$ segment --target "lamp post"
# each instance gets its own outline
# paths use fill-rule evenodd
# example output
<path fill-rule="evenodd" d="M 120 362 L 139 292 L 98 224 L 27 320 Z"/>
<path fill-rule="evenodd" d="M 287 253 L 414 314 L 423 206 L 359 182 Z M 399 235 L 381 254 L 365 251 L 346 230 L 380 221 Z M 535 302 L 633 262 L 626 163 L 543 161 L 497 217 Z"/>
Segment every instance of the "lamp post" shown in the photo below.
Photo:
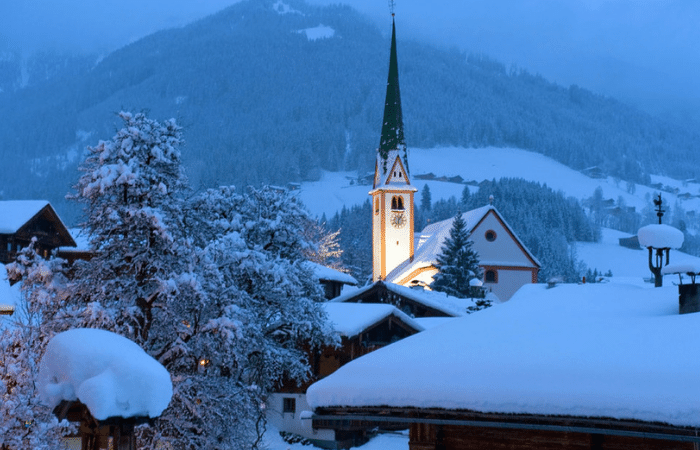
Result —
<path fill-rule="evenodd" d="M 671 226 L 662 224 L 662 218 L 665 212 L 662 208 L 663 201 L 659 193 L 658 198 L 654 199 L 659 223 L 648 225 L 639 229 L 638 236 L 640 244 L 648 249 L 648 262 L 649 268 L 655 278 L 655 287 L 661 287 L 663 284 L 663 279 L 662 268 L 670 263 L 670 248 L 678 249 L 682 246 L 684 238 L 683 233 L 679 230 Z"/>

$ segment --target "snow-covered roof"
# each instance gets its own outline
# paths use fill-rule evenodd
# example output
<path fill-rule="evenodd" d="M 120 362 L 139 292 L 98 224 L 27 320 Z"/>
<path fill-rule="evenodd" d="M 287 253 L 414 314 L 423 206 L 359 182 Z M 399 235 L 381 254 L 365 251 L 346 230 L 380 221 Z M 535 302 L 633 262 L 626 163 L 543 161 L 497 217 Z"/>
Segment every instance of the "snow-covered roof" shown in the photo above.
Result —
<path fill-rule="evenodd" d="M 56 335 L 51 340 L 41 361 L 37 384 L 43 404 L 53 408 L 63 400 L 71 401 L 80 400 L 97 420 L 104 420 L 111 417 L 158 417 L 168 405 L 172 396 L 172 382 L 166 369 L 136 344 L 128 339 L 108 331 L 95 329 L 73 329 Z"/>
<path fill-rule="evenodd" d="M 338 303 L 324 303 L 324 308 L 328 316 L 329 321 L 333 324 L 333 329 L 338 332 L 341 336 L 351 338 L 366 330 L 370 327 L 390 316 L 394 316 L 409 326 L 417 331 L 421 331 L 425 328 L 416 321 L 391 305 L 383 304 Z"/>
<path fill-rule="evenodd" d="M 342 272 L 335 269 L 329 268 L 320 264 L 309 261 L 304 264 L 308 264 L 313 270 L 314 274 L 319 280 L 336 281 L 341 283 L 353 285 L 357 285 L 358 283 L 356 279 L 350 275 Z"/>
<path fill-rule="evenodd" d="M 411 288 L 387 282 L 377 282 L 383 283 L 388 290 L 403 297 L 411 300 L 454 317 L 466 315 L 468 306 L 473 306 L 473 302 L 468 299 L 453 297 L 441 292 L 427 290 L 416 288 Z M 375 287 L 376 283 L 354 290 L 350 290 L 328 301 L 335 303 L 342 303 L 350 301 Z"/>
<path fill-rule="evenodd" d="M 675 227 L 663 224 L 653 224 L 642 227 L 638 231 L 639 244 L 644 247 L 663 248 L 678 249 L 683 245 L 684 237 L 683 233 Z"/>
<path fill-rule="evenodd" d="M 453 225 L 454 217 L 428 225 L 424 228 L 419 237 L 413 260 L 408 260 L 398 266 L 387 275 L 386 280 L 393 282 L 399 282 L 418 269 L 434 266 L 437 262 L 437 256 L 441 253 L 444 242 L 449 236 Z M 489 212 L 493 211 L 508 229 L 513 231 L 493 205 L 488 205 L 463 213 L 462 217 L 465 222 L 467 230 L 471 233 Z M 480 260 L 481 264 L 510 267 L 515 264 L 511 261 L 492 261 Z M 515 234 L 511 233 L 533 262 L 539 267 L 540 263 Z"/>
<path fill-rule="evenodd" d="M 647 285 L 612 281 L 605 284 L 561 285 L 550 289 L 538 284 L 526 285 L 506 303 L 422 332 L 353 361 L 307 389 L 307 400 L 312 407 L 345 406 L 372 406 L 438 408 L 481 412 L 600 417 L 663 422 L 679 426 L 700 426 L 700 385 L 697 381 L 700 363 L 694 352 L 700 347 L 700 314 L 678 315 L 678 292 L 675 286 L 654 288 Z"/>
<path fill-rule="evenodd" d="M 45 207 L 50 203 L 44 200 L 9 200 L 5 201 L 0 201 L 0 234 L 14 234 L 24 225 Z"/>

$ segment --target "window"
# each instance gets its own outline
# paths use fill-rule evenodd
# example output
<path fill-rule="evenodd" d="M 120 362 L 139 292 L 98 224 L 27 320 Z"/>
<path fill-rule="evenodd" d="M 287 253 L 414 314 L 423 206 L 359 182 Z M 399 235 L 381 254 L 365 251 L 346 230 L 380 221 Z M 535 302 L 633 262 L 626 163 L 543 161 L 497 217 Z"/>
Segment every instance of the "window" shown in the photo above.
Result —
<path fill-rule="evenodd" d="M 285 397 L 284 399 L 283 397 L 283 413 L 295 413 L 296 407 L 296 399 L 294 398 Z"/>
<path fill-rule="evenodd" d="M 487 270 L 485 273 L 484 281 L 488 283 L 497 283 L 497 272 L 494 270 Z"/>
<path fill-rule="evenodd" d="M 392 199 L 392 210 L 404 210 L 403 198 L 399 196 L 393 196 Z"/>
<path fill-rule="evenodd" d="M 487 241 L 491 242 L 495 241 L 497 236 L 495 231 L 493 230 L 489 230 L 485 232 L 485 237 Z"/>
<path fill-rule="evenodd" d="M 374 203 L 375 214 L 379 214 L 380 207 L 379 206 L 379 199 L 377 198 L 375 198 Z"/>

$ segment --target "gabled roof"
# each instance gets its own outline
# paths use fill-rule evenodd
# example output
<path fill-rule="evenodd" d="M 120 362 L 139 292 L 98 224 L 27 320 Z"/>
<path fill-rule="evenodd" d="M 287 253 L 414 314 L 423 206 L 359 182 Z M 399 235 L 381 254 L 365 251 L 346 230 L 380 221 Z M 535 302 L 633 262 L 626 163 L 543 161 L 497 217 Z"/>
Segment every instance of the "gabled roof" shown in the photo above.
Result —
<path fill-rule="evenodd" d="M 423 331 L 424 328 L 415 320 L 391 305 L 385 304 L 351 303 L 336 303 L 331 302 L 323 304 L 329 320 L 333 325 L 333 329 L 341 335 L 347 338 L 351 338 L 373 327 L 387 318 L 392 316 L 416 332 Z"/>
<path fill-rule="evenodd" d="M 440 315 L 452 317 L 459 317 L 467 314 L 467 308 L 474 305 L 472 300 L 453 297 L 441 292 L 410 288 L 392 283 L 381 281 L 377 282 L 359 289 L 350 291 L 330 300 L 329 303 L 343 303 L 362 302 L 371 297 L 374 292 L 384 289 L 404 299 L 421 305 L 429 310 L 433 310 Z"/>
<path fill-rule="evenodd" d="M 697 381 L 700 365 L 692 350 L 700 347 L 700 313 L 678 315 L 678 291 L 674 286 L 654 288 L 647 284 L 613 280 L 606 284 L 560 285 L 550 289 L 543 285 L 526 285 L 508 302 L 425 331 L 355 360 L 309 388 L 306 396 L 311 407 L 371 407 L 434 408 L 491 413 L 618 419 L 668 423 L 672 425 L 700 427 L 700 385 Z"/>
<path fill-rule="evenodd" d="M 396 283 L 415 271 L 423 268 L 434 267 L 437 262 L 437 257 L 440 253 L 453 225 L 454 217 L 426 226 L 418 239 L 418 245 L 415 251 L 413 260 L 404 262 L 387 275 L 386 280 Z M 540 263 L 513 231 L 493 205 L 488 205 L 463 213 L 462 217 L 470 234 L 489 214 L 493 214 L 500 221 L 535 267 L 540 267 Z M 482 264 L 505 266 L 510 265 L 508 261 L 482 261 Z"/>
<path fill-rule="evenodd" d="M 22 232 L 25 227 L 36 218 L 43 214 L 49 217 L 52 222 L 56 224 L 56 231 L 58 234 L 57 242 L 61 241 L 59 245 L 66 246 L 75 247 L 76 243 L 63 222 L 48 201 L 40 200 L 12 200 L 8 201 L 0 201 L 0 234 L 17 234 Z"/>

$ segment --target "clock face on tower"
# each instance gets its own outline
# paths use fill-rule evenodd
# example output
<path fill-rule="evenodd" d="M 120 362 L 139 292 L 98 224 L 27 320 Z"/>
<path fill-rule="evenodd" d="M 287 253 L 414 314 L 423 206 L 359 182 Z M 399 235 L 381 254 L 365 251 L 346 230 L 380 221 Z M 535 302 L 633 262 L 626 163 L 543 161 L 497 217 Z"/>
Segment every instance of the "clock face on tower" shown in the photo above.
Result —
<path fill-rule="evenodd" d="M 393 226 L 398 229 L 398 228 L 402 228 L 406 223 L 406 217 L 404 213 L 402 212 L 394 212 L 393 214 L 392 212 L 391 222 L 392 226 Z"/>

